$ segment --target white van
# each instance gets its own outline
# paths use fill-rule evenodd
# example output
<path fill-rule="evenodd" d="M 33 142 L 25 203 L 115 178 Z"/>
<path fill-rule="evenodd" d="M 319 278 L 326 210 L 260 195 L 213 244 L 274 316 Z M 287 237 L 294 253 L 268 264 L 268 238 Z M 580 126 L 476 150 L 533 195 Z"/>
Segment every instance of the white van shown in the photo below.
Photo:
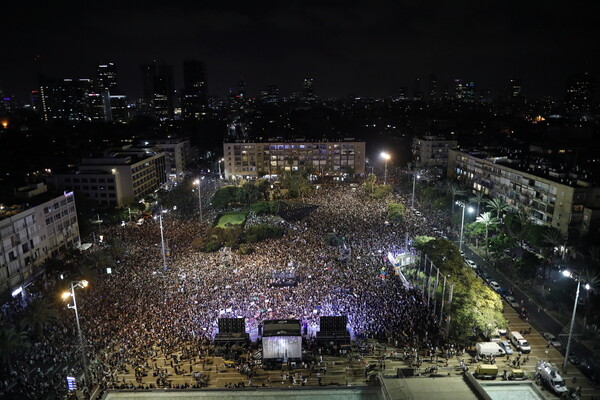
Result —
<path fill-rule="evenodd" d="M 505 351 L 500 347 L 498 343 L 494 342 L 481 342 L 476 344 L 476 350 L 478 355 L 491 357 L 492 356 L 499 356 L 501 357 L 505 355 Z"/>
<path fill-rule="evenodd" d="M 531 352 L 531 348 L 528 342 L 527 341 L 519 332 L 515 331 L 511 331 L 509 335 L 509 339 L 514 346 L 523 353 L 529 353 Z"/>

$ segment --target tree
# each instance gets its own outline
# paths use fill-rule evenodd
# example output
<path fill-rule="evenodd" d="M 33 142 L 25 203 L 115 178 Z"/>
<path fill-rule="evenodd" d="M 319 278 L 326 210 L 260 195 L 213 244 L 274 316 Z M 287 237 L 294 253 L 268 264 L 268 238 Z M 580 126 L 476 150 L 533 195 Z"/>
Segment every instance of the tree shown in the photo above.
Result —
<path fill-rule="evenodd" d="M 57 321 L 58 317 L 58 310 L 44 298 L 36 298 L 29 302 L 29 303 L 21 316 L 20 323 L 23 328 L 31 331 L 34 337 L 38 338 L 42 336 L 44 327 Z"/>
<path fill-rule="evenodd" d="M 456 184 L 454 183 L 449 183 L 447 186 L 447 192 L 451 195 L 452 199 L 452 213 L 454 213 L 455 209 L 455 207 L 456 197 L 460 196 L 464 196 L 466 192 Z"/>
<path fill-rule="evenodd" d="M 495 260 L 499 262 L 505 261 L 508 257 L 506 251 L 514 247 L 514 239 L 507 235 L 503 233 L 499 233 L 489 239 L 489 243 L 488 245 L 490 252 L 494 257 Z"/>
<path fill-rule="evenodd" d="M 480 206 L 481 204 L 486 202 L 485 195 L 481 192 L 477 191 L 475 195 L 469 198 L 469 202 L 477 204 L 476 215 L 480 215 Z"/>
<path fill-rule="evenodd" d="M 519 244 L 523 244 L 528 225 L 531 224 L 531 220 L 527 211 L 523 208 L 519 208 L 517 211 L 508 213 L 506 217 L 505 225 L 509 233 L 519 241 Z"/>
<path fill-rule="evenodd" d="M 387 219 L 391 222 L 402 222 L 404 219 L 406 210 L 404 205 L 400 203 L 389 203 L 387 209 Z"/>
<path fill-rule="evenodd" d="M 288 189 L 288 193 L 290 197 L 295 198 L 300 197 L 304 202 L 304 197 L 310 194 L 312 190 L 312 186 L 304 175 L 299 172 L 286 172 L 283 177 L 281 183 L 282 188 Z"/>
<path fill-rule="evenodd" d="M 485 236 L 486 252 L 486 256 L 488 253 L 488 240 L 489 232 L 490 228 L 494 227 L 498 222 L 497 218 L 493 217 L 492 218 L 491 212 L 485 212 L 478 217 L 476 218 L 476 222 L 478 222 L 484 225 L 485 229 Z"/>
<path fill-rule="evenodd" d="M 493 198 L 486 201 L 487 207 L 490 211 L 495 211 L 496 213 L 496 218 L 501 221 L 501 213 L 508 210 L 509 209 L 509 205 L 501 198 Z"/>
<path fill-rule="evenodd" d="M 537 268 L 540 263 L 540 259 L 534 254 L 530 252 L 525 251 L 521 257 L 519 257 L 515 264 L 515 267 L 518 277 L 523 280 L 531 280 L 535 278 L 537 272 Z"/>
<path fill-rule="evenodd" d="M 483 283 L 470 268 L 466 267 L 456 245 L 445 239 L 422 240 L 414 241 L 415 247 L 428 257 L 440 271 L 440 276 L 447 276 L 448 283 L 454 285 L 453 300 L 450 307 L 451 323 L 450 327 L 451 335 L 455 339 L 466 342 L 473 332 L 473 328 L 483 333 L 499 326 L 506 326 L 506 322 L 502 314 L 502 303 L 500 296 Z M 437 275 L 434 271 L 433 278 Z"/>
<path fill-rule="evenodd" d="M 546 228 L 542 235 L 542 242 L 549 251 L 550 254 L 555 254 L 555 249 L 559 249 L 566 244 L 566 239 L 562 233 L 557 229 L 553 227 L 546 227 Z"/>
<path fill-rule="evenodd" d="M 363 188 L 364 188 L 366 192 L 371 193 L 373 192 L 376 185 L 377 179 L 376 175 L 372 173 L 368 175 L 363 184 Z"/>
<path fill-rule="evenodd" d="M 486 229 L 485 225 L 481 222 L 475 221 L 475 222 L 465 225 L 464 232 L 465 236 L 475 240 L 476 246 L 478 249 L 478 243 L 481 236 L 485 235 Z"/>
<path fill-rule="evenodd" d="M 220 188 L 215 192 L 212 198 L 211 203 L 214 207 L 219 208 L 226 208 L 231 204 L 237 201 L 239 197 L 238 195 L 239 187 L 233 185 L 229 185 Z"/>
<path fill-rule="evenodd" d="M 27 340 L 27 336 L 25 332 L 16 330 L 15 328 L 3 327 L 5 328 L 0 328 L 0 359 L 5 367 L 12 372 L 12 362 L 11 362 L 13 355 L 29 348 L 30 344 Z"/>

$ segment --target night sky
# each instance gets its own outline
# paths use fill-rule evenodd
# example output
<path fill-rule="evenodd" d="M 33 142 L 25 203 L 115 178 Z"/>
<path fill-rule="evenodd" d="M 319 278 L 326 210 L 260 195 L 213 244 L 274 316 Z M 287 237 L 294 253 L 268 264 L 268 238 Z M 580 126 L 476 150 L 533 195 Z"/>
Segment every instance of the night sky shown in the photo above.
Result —
<path fill-rule="evenodd" d="M 351 93 L 364 96 L 386 96 L 394 94 L 399 86 L 407 86 L 412 92 L 416 76 L 421 78 L 421 89 L 426 91 L 429 73 L 436 73 L 442 90 L 445 82 L 455 78 L 475 81 L 480 87 L 496 91 L 512 77 L 521 76 L 526 95 L 562 95 L 567 76 L 585 69 L 599 79 L 600 64 L 598 11 L 591 8 L 593 1 L 443 1 L 288 1 L 276 2 L 218 2 L 188 1 L 139 2 L 85 1 L 3 2 L 0 8 L 3 52 L 0 61 L 0 86 L 8 93 L 23 98 L 37 84 L 36 73 L 42 72 L 51 77 L 93 78 L 97 62 L 113 61 L 118 65 L 121 90 L 134 97 L 141 94 L 140 65 L 156 59 L 174 65 L 177 89 L 181 86 L 181 62 L 187 58 L 203 59 L 207 65 L 209 93 L 224 96 L 229 88 L 235 89 L 240 78 L 246 81 L 248 94 L 253 97 L 268 84 L 278 84 L 283 95 L 300 90 L 304 77 L 313 77 L 315 92 L 322 96 L 345 96 Z"/>

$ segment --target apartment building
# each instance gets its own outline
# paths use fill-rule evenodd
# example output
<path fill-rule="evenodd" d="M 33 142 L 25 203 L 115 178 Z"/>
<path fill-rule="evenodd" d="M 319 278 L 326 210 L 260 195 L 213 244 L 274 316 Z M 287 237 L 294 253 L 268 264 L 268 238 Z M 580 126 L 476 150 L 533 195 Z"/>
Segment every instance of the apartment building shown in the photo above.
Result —
<path fill-rule="evenodd" d="M 448 150 L 457 147 L 457 140 L 448 140 L 442 137 L 434 136 L 423 136 L 413 138 L 412 148 L 413 160 L 423 167 L 437 169 L 441 172 L 445 172 L 448 164 Z"/>
<path fill-rule="evenodd" d="M 534 222 L 557 228 L 570 242 L 589 231 L 589 222 L 594 216 L 593 210 L 600 209 L 600 189 L 574 174 L 549 168 L 542 168 L 537 164 L 528 164 L 524 166 L 523 162 L 505 157 L 494 157 L 485 152 L 469 152 L 450 149 L 448 155 L 448 176 L 466 182 L 472 189 L 493 197 L 503 198 L 512 207 L 523 207 L 528 210 Z"/>
<path fill-rule="evenodd" d="M 27 284 L 30 278 L 36 274 L 37 270 L 46 260 L 63 252 L 68 248 L 78 246 L 80 242 L 79 229 L 74 195 L 71 191 L 59 195 L 47 193 L 47 187 L 43 184 L 37 184 L 17 189 L 15 198 L 3 199 L 0 205 L 0 292 L 10 291 L 17 293 Z"/>
<path fill-rule="evenodd" d="M 238 178 L 254 178 L 269 174 L 275 174 L 285 171 L 308 171 L 317 175 L 357 176 L 365 174 L 365 142 L 358 142 L 353 139 L 346 139 L 342 141 L 288 142 L 284 141 L 252 142 L 239 141 L 232 143 L 224 143 L 225 179 Z"/>

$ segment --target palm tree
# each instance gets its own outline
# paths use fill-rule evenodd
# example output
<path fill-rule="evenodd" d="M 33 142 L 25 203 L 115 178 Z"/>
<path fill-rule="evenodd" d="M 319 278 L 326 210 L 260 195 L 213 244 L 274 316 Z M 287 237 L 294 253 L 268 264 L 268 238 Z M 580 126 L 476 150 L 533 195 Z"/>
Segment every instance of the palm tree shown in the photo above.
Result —
<path fill-rule="evenodd" d="M 544 231 L 543 234 L 542 240 L 545 245 L 551 249 L 549 250 L 553 253 L 555 248 L 560 248 L 560 246 L 564 246 L 566 242 L 566 238 L 563 235 L 558 229 L 550 227 Z M 562 253 L 564 255 L 564 249 Z"/>
<path fill-rule="evenodd" d="M 594 275 L 592 270 L 586 269 L 582 275 L 584 279 L 585 283 L 589 285 L 589 291 L 595 291 L 600 288 L 600 274 L 596 274 Z M 586 298 L 586 307 L 584 315 L 583 326 L 584 333 L 585 333 L 587 322 L 587 318 L 589 313 L 591 309 L 592 301 L 591 303 L 589 294 Z"/>
<path fill-rule="evenodd" d="M 530 223 L 531 225 L 531 219 L 527 210 L 523 208 L 519 208 L 517 211 L 509 213 L 506 220 L 511 222 L 507 224 L 508 232 L 519 241 L 519 244 L 523 245 L 525 233 Z"/>
<path fill-rule="evenodd" d="M 33 333 L 34 337 L 41 337 L 43 332 L 44 327 L 55 322 L 58 318 L 58 310 L 44 298 L 34 298 L 28 305 L 21 317 L 20 324 L 24 329 L 29 329 Z"/>
<path fill-rule="evenodd" d="M 476 222 L 481 223 L 485 226 L 485 234 L 486 252 L 486 256 L 488 253 L 488 242 L 489 228 L 493 226 L 498 223 L 498 219 L 497 218 L 492 216 L 491 212 L 485 212 L 478 217 L 476 218 Z"/>
<path fill-rule="evenodd" d="M 460 187 L 457 184 L 453 183 L 449 183 L 447 187 L 448 194 L 449 193 L 452 197 L 452 213 L 454 213 L 455 209 L 455 201 L 457 196 L 461 196 L 465 195 L 466 192 Z"/>
<path fill-rule="evenodd" d="M 480 215 L 480 205 L 485 202 L 486 202 L 485 195 L 481 192 L 477 191 L 479 192 L 474 193 L 476 194 L 468 199 L 470 203 L 475 203 L 477 204 L 476 215 Z"/>
<path fill-rule="evenodd" d="M 509 210 L 509 206 L 506 202 L 506 201 L 501 198 L 494 198 L 486 201 L 488 209 L 491 211 L 495 211 L 496 213 L 496 218 L 501 219 L 500 214 L 505 211 Z"/>
<path fill-rule="evenodd" d="M 14 354 L 30 347 L 30 344 L 27 340 L 27 336 L 25 332 L 16 330 L 15 328 L 0 328 L 0 360 L 4 366 L 6 366 L 8 370 L 12 372 L 12 365 L 11 361 Z"/>

